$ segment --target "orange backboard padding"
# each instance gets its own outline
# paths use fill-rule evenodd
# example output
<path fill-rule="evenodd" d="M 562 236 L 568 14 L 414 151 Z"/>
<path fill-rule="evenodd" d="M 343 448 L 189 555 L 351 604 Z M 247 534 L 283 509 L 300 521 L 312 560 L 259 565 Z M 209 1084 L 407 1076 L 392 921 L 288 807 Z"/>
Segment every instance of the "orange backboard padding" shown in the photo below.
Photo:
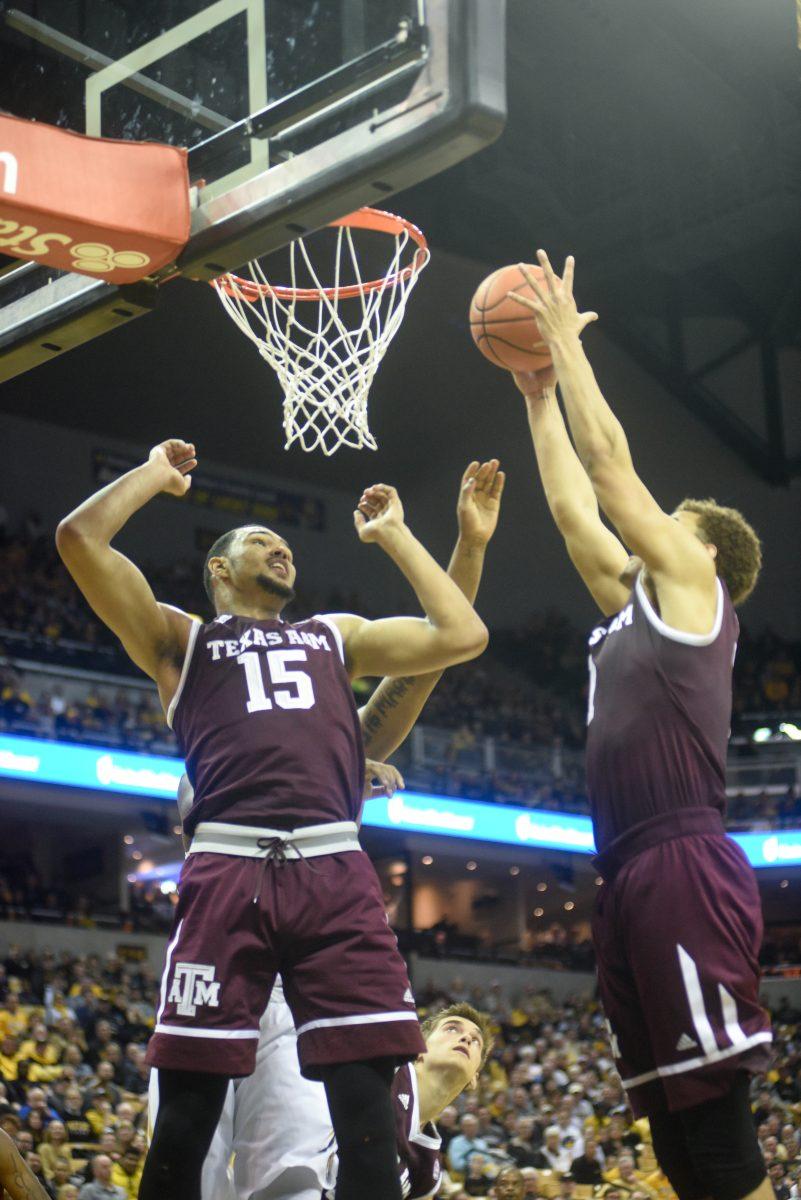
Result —
<path fill-rule="evenodd" d="M 115 284 L 134 283 L 173 261 L 188 241 L 190 225 L 187 150 L 161 144 L 94 138 L 40 123 L 0 114 L 0 254 L 102 279 Z"/>

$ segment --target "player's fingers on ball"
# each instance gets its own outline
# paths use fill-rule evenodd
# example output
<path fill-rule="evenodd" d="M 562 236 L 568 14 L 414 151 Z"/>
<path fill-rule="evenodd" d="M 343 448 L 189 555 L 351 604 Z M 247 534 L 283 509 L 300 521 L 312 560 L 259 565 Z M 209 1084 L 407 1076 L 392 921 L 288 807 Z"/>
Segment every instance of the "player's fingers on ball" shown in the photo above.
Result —
<path fill-rule="evenodd" d="M 544 312 L 544 305 L 537 299 L 531 297 L 523 296 L 513 291 L 507 292 L 507 299 L 510 299 L 522 306 L 527 308 L 539 315 Z"/>
<path fill-rule="evenodd" d="M 534 275 L 527 264 L 519 262 L 518 267 L 527 283 L 540 301 L 544 303 L 546 298 L 546 294 L 541 285 L 541 281 Z M 514 295 L 514 293 L 509 294 Z"/>

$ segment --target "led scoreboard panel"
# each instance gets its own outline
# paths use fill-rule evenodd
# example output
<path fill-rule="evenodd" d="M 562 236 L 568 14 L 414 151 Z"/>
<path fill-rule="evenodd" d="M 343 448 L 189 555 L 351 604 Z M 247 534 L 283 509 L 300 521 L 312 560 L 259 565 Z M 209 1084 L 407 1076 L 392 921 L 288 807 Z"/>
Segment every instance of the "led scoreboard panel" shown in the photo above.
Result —
<path fill-rule="evenodd" d="M 389 799 L 385 797 L 370 799 L 364 805 L 364 826 L 525 847 L 591 854 L 595 851 L 590 819 L 585 816 L 456 799 L 405 791 Z M 132 753 L 100 747 L 70 745 L 46 740 L 2 734 L 0 738 L 0 777 L 174 801 L 184 764 L 172 757 Z M 755 868 L 801 866 L 801 829 L 731 834 Z"/>

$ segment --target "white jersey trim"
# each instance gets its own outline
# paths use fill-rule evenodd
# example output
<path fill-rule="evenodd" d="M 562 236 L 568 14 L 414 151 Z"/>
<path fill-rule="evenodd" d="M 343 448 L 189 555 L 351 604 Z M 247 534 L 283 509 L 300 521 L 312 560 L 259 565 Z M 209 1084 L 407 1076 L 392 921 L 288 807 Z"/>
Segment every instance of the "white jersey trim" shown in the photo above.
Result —
<path fill-rule="evenodd" d="M 154 1033 L 199 1038 L 209 1038 L 230 1040 L 249 1039 L 258 1039 L 260 1030 L 213 1030 L 190 1027 L 177 1027 L 157 1022 Z"/>
<path fill-rule="evenodd" d="M 319 1019 L 308 1022 L 297 1028 L 298 1036 L 306 1032 L 321 1028 L 330 1028 L 366 1024 L 401 1021 L 405 1020 L 418 1021 L 416 1012 L 403 1011 L 355 1015 L 344 1017 Z"/>
<path fill-rule="evenodd" d="M 200 622 L 193 619 L 190 630 L 182 668 L 177 687 L 168 707 L 166 716 L 167 724 L 172 730 L 174 714 L 182 693 L 185 683 L 191 659 L 199 632 L 202 627 Z"/>
<path fill-rule="evenodd" d="M 344 665 L 345 659 L 344 644 L 342 634 L 338 627 L 330 616 L 317 614 L 310 619 L 320 622 L 325 625 L 331 632 L 336 642 L 341 660 Z"/>
<path fill-rule="evenodd" d="M 438 1134 L 434 1136 L 426 1134 L 421 1128 L 420 1124 L 418 1083 L 414 1063 L 408 1063 L 411 1081 L 412 1101 L 412 1115 L 409 1141 L 430 1149 L 439 1150 L 442 1144 L 441 1138 Z M 414 1200 L 425 1200 L 424 1196 Z M 426 1192 L 426 1196 L 435 1194 Z"/>
<path fill-rule="evenodd" d="M 768 1031 L 761 1031 L 746 1038 L 741 1042 L 706 1055 L 701 1055 L 681 1063 L 668 1064 L 637 1076 L 622 1080 L 622 1084 L 626 1088 L 634 1087 L 656 1079 L 692 1071 L 742 1053 L 756 1045 L 772 1041 L 772 1033 Z"/>
<path fill-rule="evenodd" d="M 675 629 L 664 622 L 654 609 L 648 597 L 642 582 L 642 571 L 635 582 L 635 590 L 644 613 L 649 623 L 664 637 L 675 642 L 696 646 L 704 646 L 712 644 L 719 635 L 722 624 L 724 608 L 723 589 L 719 578 L 716 578 L 717 607 L 715 619 L 712 629 L 708 634 L 693 634 Z"/>

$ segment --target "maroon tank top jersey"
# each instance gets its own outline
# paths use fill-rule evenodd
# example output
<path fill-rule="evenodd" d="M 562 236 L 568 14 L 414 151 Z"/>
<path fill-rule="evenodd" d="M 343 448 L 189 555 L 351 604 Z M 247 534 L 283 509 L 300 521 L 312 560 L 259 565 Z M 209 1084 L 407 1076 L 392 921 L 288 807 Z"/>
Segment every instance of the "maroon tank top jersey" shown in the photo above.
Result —
<path fill-rule="evenodd" d="M 430 1122 L 421 1129 L 417 1080 L 414 1064 L 409 1063 L 398 1068 L 393 1079 L 392 1096 L 395 1113 L 396 1139 L 401 1188 L 403 1200 L 422 1200 L 435 1194 L 441 1185 L 441 1140 L 435 1126 Z"/>
<path fill-rule="evenodd" d="M 332 621 L 317 616 L 299 623 L 223 615 L 207 625 L 193 624 L 179 685 L 168 711 L 168 720 L 177 737 L 196 798 L 183 824 L 189 836 L 200 821 L 215 821 L 282 829 L 358 819 L 364 776 L 364 759 L 358 715 L 345 667 L 341 636 Z"/>
<path fill-rule="evenodd" d="M 709 806 L 725 812 L 725 768 L 732 699 L 732 671 L 739 629 L 737 617 L 725 586 L 718 580 L 715 624 L 708 635 L 691 635 L 668 627 L 648 598 L 640 574 L 627 604 L 619 613 L 594 629 L 589 638 L 590 685 L 588 698 L 587 781 L 596 845 L 599 853 L 625 831 L 644 820 L 682 808 Z"/>

